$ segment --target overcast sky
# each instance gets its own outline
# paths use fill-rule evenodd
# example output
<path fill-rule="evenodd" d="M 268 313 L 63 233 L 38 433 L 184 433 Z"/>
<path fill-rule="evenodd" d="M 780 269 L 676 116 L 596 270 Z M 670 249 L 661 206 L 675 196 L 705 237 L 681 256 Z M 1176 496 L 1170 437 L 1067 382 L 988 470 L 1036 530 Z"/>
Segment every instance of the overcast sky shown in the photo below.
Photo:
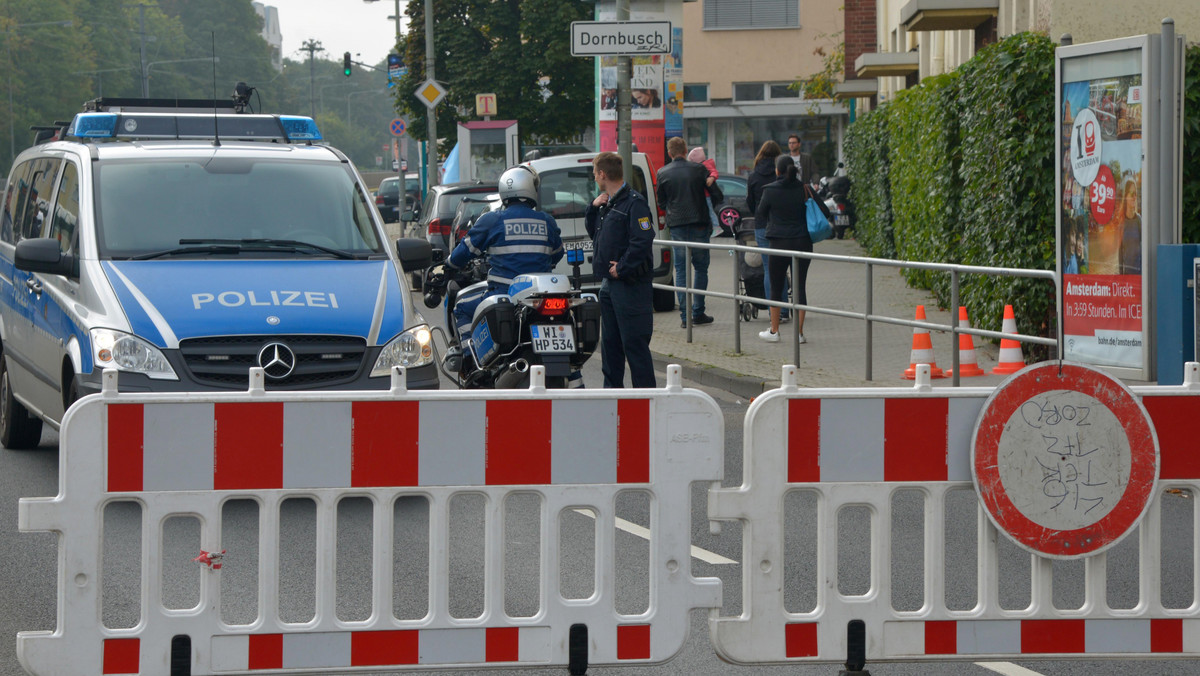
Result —
<path fill-rule="evenodd" d="M 330 60 L 339 60 L 346 50 L 356 55 L 354 60 L 373 65 L 384 59 L 395 43 L 395 22 L 387 18 L 395 13 L 395 0 L 378 0 L 372 3 L 361 0 L 258 0 L 264 4 L 278 8 L 283 42 L 283 56 L 298 61 L 306 60 L 308 53 L 299 51 L 302 43 L 309 39 L 319 40 L 326 51 L 319 55 Z M 402 31 L 407 29 L 403 27 L 403 12 L 408 0 L 401 0 Z"/>

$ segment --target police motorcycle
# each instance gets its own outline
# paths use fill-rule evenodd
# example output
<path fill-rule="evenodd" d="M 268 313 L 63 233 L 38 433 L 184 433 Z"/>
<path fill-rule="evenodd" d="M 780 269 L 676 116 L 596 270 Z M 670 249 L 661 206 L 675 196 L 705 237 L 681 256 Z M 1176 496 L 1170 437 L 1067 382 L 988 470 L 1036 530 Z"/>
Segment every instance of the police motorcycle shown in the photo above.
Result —
<path fill-rule="evenodd" d="M 546 388 L 565 388 L 572 373 L 579 371 L 595 350 L 600 336 L 600 305 L 595 295 L 579 290 L 579 267 L 583 263 L 584 251 L 566 252 L 573 271 L 570 278 L 555 272 L 522 274 L 514 278 L 507 292 L 486 298 L 477 307 L 467 329 L 455 341 L 438 326 L 433 329 L 448 346 L 440 362 L 441 371 L 461 389 L 507 389 L 528 387 L 531 366 L 544 365 Z M 459 271 L 444 264 L 444 252 L 434 251 L 434 262 L 424 273 L 424 304 L 431 309 L 442 303 L 446 327 L 455 332 L 454 306 L 458 297 L 486 291 L 488 266 L 486 255 L 472 260 Z"/>

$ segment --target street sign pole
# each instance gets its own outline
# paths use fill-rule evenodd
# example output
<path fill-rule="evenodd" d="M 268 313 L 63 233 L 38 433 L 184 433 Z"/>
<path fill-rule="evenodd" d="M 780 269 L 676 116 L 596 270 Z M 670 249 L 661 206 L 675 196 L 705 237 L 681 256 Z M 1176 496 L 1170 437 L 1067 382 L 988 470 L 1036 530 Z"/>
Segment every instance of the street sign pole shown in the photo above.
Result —
<path fill-rule="evenodd" d="M 625 183 L 632 185 L 633 170 L 632 165 L 631 85 L 631 56 L 618 56 L 617 79 L 617 123 L 618 153 L 623 163 Z M 616 7 L 616 17 L 618 22 L 629 21 L 630 17 L 629 0 L 617 0 Z"/>
<path fill-rule="evenodd" d="M 435 106 L 429 106 L 427 114 L 427 156 L 426 160 L 427 168 L 427 186 L 433 186 L 439 183 L 438 179 L 437 162 L 438 157 L 437 148 L 437 118 Z M 433 4 L 432 0 L 425 0 L 425 28 L 426 50 L 426 78 L 431 81 L 435 81 L 435 61 L 434 38 Z"/>

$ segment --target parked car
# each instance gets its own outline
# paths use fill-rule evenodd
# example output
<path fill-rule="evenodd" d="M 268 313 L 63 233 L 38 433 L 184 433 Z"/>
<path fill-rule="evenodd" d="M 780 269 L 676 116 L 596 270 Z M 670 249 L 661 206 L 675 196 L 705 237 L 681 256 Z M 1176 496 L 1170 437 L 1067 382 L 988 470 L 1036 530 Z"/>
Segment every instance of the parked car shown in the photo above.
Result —
<path fill-rule="evenodd" d="M 405 204 L 402 210 L 399 205 L 399 177 L 386 178 L 381 181 L 375 193 L 375 203 L 385 223 L 399 222 L 403 211 L 412 210 L 420 201 L 420 179 L 418 174 L 407 174 L 405 178 L 406 197 Z"/>
<path fill-rule="evenodd" d="M 488 183 L 472 181 L 431 186 L 419 214 L 418 226 L 434 249 L 448 254 L 451 248 L 449 240 L 452 226 L 458 205 L 467 196 L 479 197 L 496 191 L 495 182 Z"/>
<path fill-rule="evenodd" d="M 451 227 L 451 251 L 457 245 L 475 223 L 481 215 L 489 211 L 497 210 L 501 208 L 499 193 L 490 193 L 482 196 L 467 195 L 459 202 Z"/>
<path fill-rule="evenodd" d="M 742 220 L 753 218 L 754 214 L 747 208 L 747 183 L 744 177 L 731 174 L 720 174 L 717 179 L 717 184 L 724 196 L 724 201 L 714 206 L 722 232 L 720 237 L 731 237 L 735 235 Z"/>
<path fill-rule="evenodd" d="M 581 270 L 583 289 L 597 289 L 600 282 L 592 273 L 591 259 L 592 241 L 588 236 L 584 222 L 585 209 L 600 192 L 595 182 L 592 170 L 592 161 L 597 153 L 579 153 L 535 159 L 524 163 L 534 169 L 540 176 L 539 208 L 555 217 L 560 228 L 565 249 L 579 248 L 588 252 Z M 657 241 L 668 240 L 668 235 L 663 231 L 664 223 L 656 201 L 654 177 L 645 153 L 633 153 L 633 188 L 647 197 L 657 239 L 654 248 L 654 283 L 673 284 L 674 276 L 670 246 L 660 245 Z M 674 309 L 675 294 L 669 291 L 654 289 L 654 305 L 656 312 Z M 569 275 L 572 271 L 565 256 L 556 267 L 557 272 Z"/>
<path fill-rule="evenodd" d="M 36 447 L 44 423 L 58 429 L 68 408 L 78 398 L 100 391 L 103 371 L 116 370 L 120 392 L 226 392 L 247 389 L 250 367 L 264 368 L 267 390 L 337 390 L 388 389 L 393 366 L 406 366 L 409 388 L 436 388 L 440 384 L 427 325 L 413 307 L 403 272 L 427 268 L 431 257 L 428 243 L 402 239 L 391 246 L 361 178 L 343 153 L 325 144 L 311 117 L 173 111 L 174 99 L 111 103 L 97 99 L 72 121 L 61 140 L 33 146 L 15 157 L 0 215 L 0 400 L 0 442 L 11 449 Z M 219 145 L 197 141 L 217 129 L 239 129 L 246 138 L 225 138 Z M 188 129 L 186 139 L 162 130 Z"/>

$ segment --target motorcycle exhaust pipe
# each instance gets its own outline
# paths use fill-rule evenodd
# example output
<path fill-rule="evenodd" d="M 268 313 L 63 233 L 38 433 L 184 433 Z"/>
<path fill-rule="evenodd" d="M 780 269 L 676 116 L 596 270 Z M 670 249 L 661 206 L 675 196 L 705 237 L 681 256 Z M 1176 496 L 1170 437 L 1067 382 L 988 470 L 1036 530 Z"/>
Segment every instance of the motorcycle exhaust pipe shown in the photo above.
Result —
<path fill-rule="evenodd" d="M 509 367 L 509 372 L 523 373 L 527 372 L 530 366 L 527 360 L 523 359 L 516 359 Z"/>

